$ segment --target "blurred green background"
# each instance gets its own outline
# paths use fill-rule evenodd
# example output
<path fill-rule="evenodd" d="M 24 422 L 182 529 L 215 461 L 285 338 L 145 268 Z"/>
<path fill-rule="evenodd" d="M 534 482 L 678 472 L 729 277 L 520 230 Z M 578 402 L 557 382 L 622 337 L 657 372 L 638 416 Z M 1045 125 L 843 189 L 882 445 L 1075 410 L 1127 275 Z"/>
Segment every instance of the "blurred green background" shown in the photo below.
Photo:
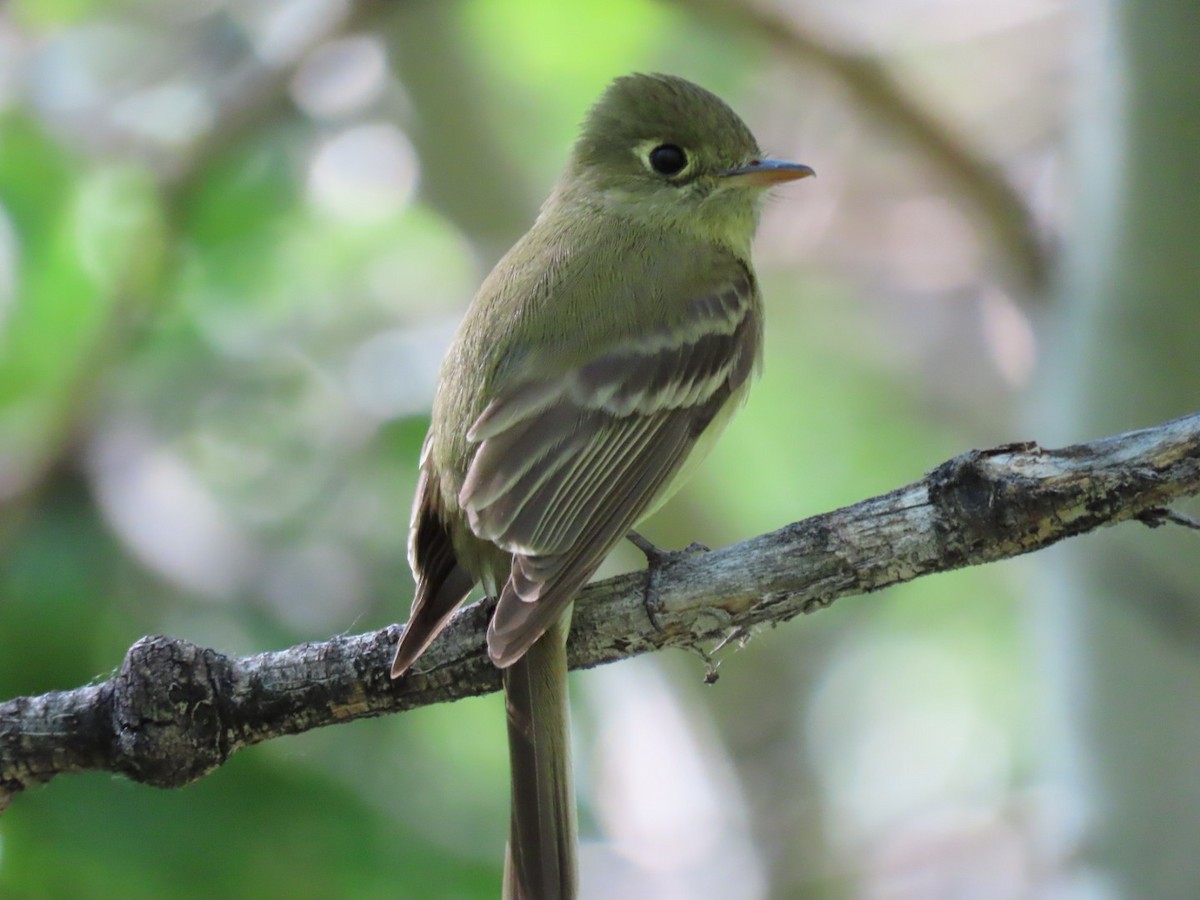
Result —
<path fill-rule="evenodd" d="M 165 632 L 235 655 L 379 628 L 405 618 L 412 587 L 403 551 L 415 469 L 440 356 L 479 279 L 529 223 L 561 167 L 582 114 L 611 78 L 630 71 L 670 71 L 701 82 L 738 108 L 770 153 L 813 165 L 820 177 L 781 189 L 766 207 L 755 254 L 768 308 L 766 375 L 695 481 L 644 528 L 661 545 L 726 544 L 902 484 L 967 448 L 1027 438 L 1064 443 L 1154 422 L 1194 407 L 1197 316 L 1189 257 L 1144 265 L 1161 276 L 1152 299 L 1183 298 L 1137 355 L 1097 351 L 1087 336 L 1108 327 L 1121 348 L 1140 327 L 1136 312 L 1103 312 L 1119 253 L 1198 246 L 1190 195 L 1200 138 L 1177 134 L 1151 207 L 1139 213 L 1123 190 L 1138 64 L 1129 6 L 1028 0 L 870 0 L 840 5 L 780 0 L 771 8 L 814 44 L 785 46 L 735 4 L 517 0 L 434 2 L 13 0 L 0 14 L 0 700 L 105 679 L 139 635 Z M 1080 762 L 1096 739 L 1069 711 L 1106 707 L 1084 627 L 1067 601 L 1073 572 L 1121 555 L 1129 527 L 1047 564 L 1026 560 L 930 578 L 769 631 L 722 655 L 719 683 L 705 688 L 701 659 L 672 652 L 574 676 L 586 898 L 1106 896 L 1129 872 L 1104 872 L 1103 764 Z M 507 821 L 506 755 L 500 698 L 489 697 L 285 739 L 246 751 L 197 785 L 167 793 L 101 774 L 64 777 L 17 798 L 0 820 L 0 897 L 496 897 Z M 1028 247 L 997 237 L 1005 214 L 937 142 L 912 138 L 910 113 L 820 48 L 846 48 L 887 65 L 913 109 L 932 116 L 934 136 L 995 168 L 1031 217 L 1016 224 L 1066 262 L 1055 282 L 1038 283 Z M 1193 30 L 1161 8 L 1162 59 L 1195 59 Z M 1156 241 L 1122 240 L 1138 214 L 1164 225 Z M 1135 377 L 1176 363 L 1166 387 L 1134 388 Z M 605 573 L 639 566 L 637 552 L 622 547 Z M 1181 110 L 1169 107 L 1141 129 L 1170 128 Z M 1140 734 L 1186 714 L 1159 708 Z M 1187 860 L 1174 884 L 1200 876 Z"/>

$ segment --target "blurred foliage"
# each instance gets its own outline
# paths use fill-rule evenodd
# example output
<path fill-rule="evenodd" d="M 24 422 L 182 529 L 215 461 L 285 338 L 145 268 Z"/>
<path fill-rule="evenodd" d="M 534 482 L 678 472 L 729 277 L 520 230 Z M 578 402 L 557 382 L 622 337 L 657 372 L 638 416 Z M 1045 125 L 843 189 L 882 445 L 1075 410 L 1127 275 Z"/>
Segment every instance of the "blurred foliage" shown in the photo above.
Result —
<path fill-rule="evenodd" d="M 1033 363 L 1032 327 L 953 198 L 904 144 L 850 109 L 828 73 L 795 68 L 722 23 L 653 2 L 261 3 L 37 0 L 0 9 L 0 698 L 102 680 L 139 635 L 164 631 L 237 655 L 403 619 L 412 590 L 403 550 L 415 468 L 440 355 L 480 276 L 528 223 L 566 155 L 577 120 L 608 79 L 629 71 L 675 70 L 728 97 L 772 151 L 815 165 L 821 178 L 782 192 L 767 206 L 757 253 L 770 315 L 766 376 L 693 485 L 646 527 L 663 544 L 728 543 L 903 483 L 964 448 L 1011 438 L 1009 410 Z M 718 688 L 700 693 L 702 664 L 682 654 L 665 658 L 649 721 L 681 723 L 662 735 L 634 727 L 625 745 L 695 760 L 694 778 L 675 784 L 610 747 L 631 705 L 617 672 L 581 676 L 577 702 L 588 896 L 857 896 L 925 871 L 924 846 L 955 847 L 954 862 L 984 884 L 1024 877 L 1033 849 L 1015 811 L 1028 800 L 1028 679 L 1014 606 L 1022 571 L 1014 565 L 931 578 L 756 637 L 743 652 L 725 654 Z M 0 820 L 0 895 L 16 897 L 494 897 L 506 828 L 507 778 L 501 708 L 495 697 L 300 736 L 248 751 L 197 785 L 168 794 L 102 775 L 66 777 L 18 799 Z M 986 4 L 920 1 L 899 12 L 879 0 L 846 8 L 842 26 L 897 54 L 923 103 L 945 110 L 1035 198 L 1048 228 L 1056 219 L 1055 182 L 1066 15 L 1056 4 L 1021 3 L 1002 15 Z M 673 857 L 654 809 L 623 801 L 649 780 L 662 809 L 714 792 L 705 826 Z M 1017 862 L 993 860 L 995 846 L 1016 846 Z M 638 565 L 623 549 L 612 567 Z"/>

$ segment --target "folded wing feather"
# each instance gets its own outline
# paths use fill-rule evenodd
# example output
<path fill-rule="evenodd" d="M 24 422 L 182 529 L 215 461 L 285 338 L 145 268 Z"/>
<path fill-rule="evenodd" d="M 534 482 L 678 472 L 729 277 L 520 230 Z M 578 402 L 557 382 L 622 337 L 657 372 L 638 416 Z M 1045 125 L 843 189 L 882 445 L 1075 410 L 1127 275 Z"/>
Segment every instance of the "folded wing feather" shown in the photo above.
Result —
<path fill-rule="evenodd" d="M 684 327 L 655 329 L 607 349 L 572 370 L 545 377 L 532 376 L 495 398 L 467 434 L 478 445 L 458 498 L 474 534 L 514 554 L 512 569 L 489 630 L 489 652 L 501 667 L 517 660 L 562 611 L 611 550 L 636 523 L 677 474 L 697 438 L 750 377 L 759 353 L 759 324 L 755 315 L 756 285 L 744 271 L 692 303 Z"/>

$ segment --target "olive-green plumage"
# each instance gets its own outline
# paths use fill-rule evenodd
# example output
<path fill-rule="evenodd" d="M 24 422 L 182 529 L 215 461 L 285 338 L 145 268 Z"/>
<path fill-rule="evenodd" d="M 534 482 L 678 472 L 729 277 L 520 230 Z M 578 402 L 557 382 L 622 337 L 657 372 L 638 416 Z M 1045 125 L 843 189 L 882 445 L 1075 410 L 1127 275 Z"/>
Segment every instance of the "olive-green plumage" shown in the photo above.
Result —
<path fill-rule="evenodd" d="M 543 898 L 575 896 L 574 811 L 567 742 L 565 639 L 573 597 L 624 534 L 661 503 L 742 399 L 761 355 L 761 304 L 749 257 L 759 194 L 771 184 L 812 174 L 806 167 L 763 159 L 752 134 L 732 110 L 712 94 L 678 77 L 634 75 L 614 81 L 589 114 L 565 170 L 530 231 L 505 256 L 482 285 L 443 363 L 414 509 L 409 554 L 418 585 L 411 618 L 398 647 L 393 676 L 405 673 L 477 582 L 500 599 L 488 633 L 489 654 L 505 671 L 513 776 L 513 817 L 505 896 Z"/>

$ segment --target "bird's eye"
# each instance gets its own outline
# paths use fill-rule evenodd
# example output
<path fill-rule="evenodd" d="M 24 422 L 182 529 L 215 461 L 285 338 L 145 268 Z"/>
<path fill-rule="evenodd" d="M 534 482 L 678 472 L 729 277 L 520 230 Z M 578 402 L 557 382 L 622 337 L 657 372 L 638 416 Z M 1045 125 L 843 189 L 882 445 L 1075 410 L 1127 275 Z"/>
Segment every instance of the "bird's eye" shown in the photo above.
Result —
<path fill-rule="evenodd" d="M 676 175 L 683 171 L 689 162 L 685 151 L 677 145 L 669 144 L 662 144 L 651 150 L 647 157 L 650 167 L 658 174 L 669 177 Z"/>

